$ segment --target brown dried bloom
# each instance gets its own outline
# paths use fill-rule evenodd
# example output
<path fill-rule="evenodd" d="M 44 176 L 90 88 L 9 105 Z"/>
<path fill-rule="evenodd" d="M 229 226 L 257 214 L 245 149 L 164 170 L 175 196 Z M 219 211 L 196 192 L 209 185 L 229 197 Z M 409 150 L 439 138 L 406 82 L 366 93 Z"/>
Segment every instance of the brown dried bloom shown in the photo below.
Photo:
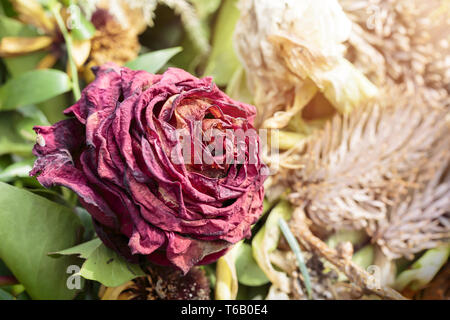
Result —
<path fill-rule="evenodd" d="M 300 1 L 294 0 L 240 0 L 239 5 L 241 16 L 237 23 L 235 31 L 235 40 L 236 50 L 246 70 L 250 88 L 254 92 L 255 103 L 259 110 L 257 124 L 270 128 L 283 128 L 297 114 L 320 92 L 339 112 L 346 113 L 363 101 L 377 94 L 377 90 L 370 81 L 343 56 L 345 48 L 343 44 L 349 37 L 351 30 L 351 23 L 336 0 L 325 0 L 321 1 L 309 0 Z"/>
<path fill-rule="evenodd" d="M 102 287 L 99 293 L 101 300 L 210 300 L 210 291 L 209 282 L 203 270 L 197 267 L 193 268 L 184 276 L 180 270 L 174 268 L 162 267 L 154 265 L 148 268 L 147 276 L 137 278 L 130 281 L 121 286 L 113 288 Z"/>
<path fill-rule="evenodd" d="M 448 34 L 450 26 L 450 5 L 449 1 L 433 0 L 428 1 L 414 0 L 339 0 L 344 10 L 353 23 L 352 30 L 348 43 L 347 58 L 368 76 L 377 85 L 397 83 L 405 83 L 409 92 L 413 92 L 418 87 L 426 87 L 422 92 L 428 100 L 441 101 L 450 106 L 449 94 L 450 90 L 450 44 Z"/>
<path fill-rule="evenodd" d="M 91 70 L 91 67 L 98 66 L 111 62 L 121 65 L 137 57 L 140 49 L 140 45 L 138 39 L 138 35 L 145 30 L 146 25 L 142 22 L 142 14 L 129 8 L 124 0 L 122 0 L 118 9 L 117 2 L 112 2 L 98 1 L 97 8 L 91 16 L 91 20 L 97 30 L 94 36 L 91 40 L 91 52 L 83 70 L 85 79 L 90 83 L 95 77 Z M 118 19 L 116 16 L 119 9 L 120 9 L 122 19 Z"/>
<path fill-rule="evenodd" d="M 333 229 L 351 228 L 360 229 L 365 228 L 390 257 L 402 255 L 408 256 L 412 253 L 435 246 L 440 241 L 448 240 L 450 229 L 449 177 L 444 178 L 450 159 L 450 127 L 445 119 L 447 114 L 445 110 L 429 107 L 419 97 L 401 95 L 397 90 L 387 93 L 385 98 L 354 111 L 348 116 L 335 116 L 332 121 L 326 124 L 324 130 L 314 135 L 302 145 L 291 150 L 280 163 L 283 168 L 275 180 L 291 188 L 290 200 L 296 205 L 304 206 L 307 214 L 316 224 L 324 228 Z"/>

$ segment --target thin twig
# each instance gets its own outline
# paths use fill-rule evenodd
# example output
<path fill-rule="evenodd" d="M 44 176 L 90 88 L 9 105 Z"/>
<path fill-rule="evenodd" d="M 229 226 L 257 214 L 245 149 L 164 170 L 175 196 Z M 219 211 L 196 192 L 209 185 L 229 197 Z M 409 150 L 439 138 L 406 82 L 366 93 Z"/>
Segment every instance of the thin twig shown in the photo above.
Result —
<path fill-rule="evenodd" d="M 306 223 L 303 208 L 297 207 L 294 211 L 291 222 L 291 225 L 295 231 L 295 234 L 299 240 L 301 242 L 308 247 L 337 267 L 340 271 L 344 273 L 351 282 L 360 286 L 363 291 L 368 294 L 374 294 L 382 298 L 392 300 L 405 300 L 406 298 L 392 288 L 380 286 L 374 286 L 370 279 L 371 275 L 347 258 L 341 257 L 337 251 L 327 246 L 325 242 L 313 235 Z"/>

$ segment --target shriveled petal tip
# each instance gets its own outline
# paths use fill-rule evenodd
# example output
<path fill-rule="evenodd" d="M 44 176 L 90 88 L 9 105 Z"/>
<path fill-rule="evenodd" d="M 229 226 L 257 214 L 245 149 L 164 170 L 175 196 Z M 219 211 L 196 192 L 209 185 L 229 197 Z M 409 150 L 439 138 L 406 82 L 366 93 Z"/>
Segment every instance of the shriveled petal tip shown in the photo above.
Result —
<path fill-rule="evenodd" d="M 143 229 L 142 234 L 136 229 L 130 239 L 128 244 L 131 250 L 132 254 L 137 254 L 148 255 L 152 253 L 156 250 L 160 248 L 165 243 L 166 239 L 164 232 L 147 224 L 139 229 Z"/>
<path fill-rule="evenodd" d="M 168 241 L 167 248 L 164 250 L 157 250 L 146 256 L 148 260 L 159 265 L 167 266 L 171 265 L 176 267 L 182 271 L 185 275 L 194 265 L 203 265 L 211 263 L 217 260 L 227 252 L 230 246 L 230 244 L 223 241 L 201 241 L 171 233 L 167 235 Z"/>
<path fill-rule="evenodd" d="M 60 185 L 70 188 L 80 196 L 87 206 L 97 207 L 97 210 L 90 210 L 93 217 L 107 226 L 114 227 L 117 223 L 116 218 L 109 206 L 104 202 L 101 196 L 92 189 L 83 171 L 76 167 L 77 159 L 84 145 L 84 128 L 75 118 L 61 121 L 50 127 L 35 127 L 34 129 L 38 136 L 38 143 L 34 146 L 33 153 L 38 157 L 30 174 L 32 176 L 37 176 L 38 181 L 44 186 L 48 188 L 55 185 Z"/>
<path fill-rule="evenodd" d="M 89 40 L 80 40 L 76 41 L 73 41 L 72 51 L 72 55 L 77 68 L 79 68 L 85 63 L 89 56 L 89 54 L 91 50 L 91 41 Z"/>

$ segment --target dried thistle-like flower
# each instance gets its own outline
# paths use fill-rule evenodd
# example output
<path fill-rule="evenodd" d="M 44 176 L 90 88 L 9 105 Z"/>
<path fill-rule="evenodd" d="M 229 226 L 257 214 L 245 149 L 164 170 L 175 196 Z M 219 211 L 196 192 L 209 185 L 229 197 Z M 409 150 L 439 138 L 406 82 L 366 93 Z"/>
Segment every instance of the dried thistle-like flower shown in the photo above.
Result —
<path fill-rule="evenodd" d="M 441 154 L 442 158 L 433 160 L 440 162 L 432 178 L 422 190 L 412 190 L 411 193 L 400 202 L 388 209 L 386 218 L 378 221 L 369 222 L 368 232 L 372 237 L 373 241 L 379 244 L 385 254 L 390 258 L 398 258 L 402 256 L 413 258 L 415 253 L 435 247 L 437 243 L 444 241 L 450 241 L 450 168 L 448 149 L 449 144 L 447 143 L 447 152 Z"/>
<path fill-rule="evenodd" d="M 325 126 L 324 130 L 311 137 L 304 145 L 290 151 L 280 163 L 284 167 L 276 180 L 291 188 L 290 200 L 295 204 L 305 206 L 306 212 L 315 223 L 322 227 L 338 229 L 345 228 L 366 229 L 391 256 L 408 255 L 426 248 L 434 247 L 438 242 L 449 238 L 450 225 L 449 206 L 449 189 L 448 180 L 443 180 L 443 175 L 450 160 L 450 127 L 445 119 L 446 110 L 426 107 L 426 103 L 415 96 L 402 96 L 396 90 L 387 94 L 386 98 L 355 111 L 351 115 L 342 117 L 337 116 Z M 295 163 L 295 169 L 289 168 Z"/>
<path fill-rule="evenodd" d="M 336 0 L 325 0 L 321 1 L 307 0 L 302 1 L 290 0 L 273 1 L 269 0 L 241 0 L 239 4 L 241 12 L 241 16 L 237 23 L 235 31 L 235 43 L 237 52 L 247 72 L 250 87 L 255 95 L 255 102 L 259 110 L 259 123 L 268 128 L 284 128 L 293 116 L 299 113 L 313 98 L 320 91 L 336 109 L 343 113 L 350 111 L 360 103 L 376 94 L 377 90 L 370 81 L 343 56 L 345 48 L 343 42 L 347 40 L 351 31 L 351 23 Z"/>
<path fill-rule="evenodd" d="M 156 266 L 149 267 L 146 276 L 134 279 L 121 286 L 113 288 L 107 287 L 102 287 L 99 293 L 101 300 L 210 300 L 210 291 L 209 282 L 203 270 L 197 267 L 192 269 L 185 275 L 179 270 L 172 268 Z"/>
<path fill-rule="evenodd" d="M 448 31 L 450 27 L 450 5 L 449 1 L 433 0 L 428 1 L 414 0 L 338 0 L 353 23 L 351 35 L 347 44 L 348 48 L 347 58 L 367 74 L 370 79 L 378 85 L 385 83 L 406 83 L 408 91 L 413 92 L 417 86 L 428 88 L 422 91 L 428 100 L 440 101 L 445 100 L 446 105 L 450 105 L 449 93 L 450 89 L 450 42 L 448 36 Z"/>

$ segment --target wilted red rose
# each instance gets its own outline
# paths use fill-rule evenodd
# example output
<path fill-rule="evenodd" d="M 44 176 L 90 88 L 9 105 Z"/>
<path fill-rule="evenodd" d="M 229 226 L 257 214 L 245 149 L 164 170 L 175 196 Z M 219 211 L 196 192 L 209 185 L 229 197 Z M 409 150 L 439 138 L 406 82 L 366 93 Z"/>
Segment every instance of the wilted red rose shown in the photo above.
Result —
<path fill-rule="evenodd" d="M 64 112 L 76 117 L 61 121 L 49 127 L 34 127 L 38 137 L 33 153 L 38 157 L 32 172 L 44 186 L 60 185 L 68 187 L 78 194 L 83 205 L 91 214 L 98 234 L 105 244 L 114 249 L 130 260 L 136 260 L 140 256 L 146 256 L 149 260 L 162 265 L 174 265 L 186 273 L 193 265 L 210 263 L 225 253 L 229 246 L 250 235 L 250 227 L 262 213 L 264 166 L 259 157 L 259 137 L 251 134 L 240 139 L 228 133 L 254 131 L 252 125 L 255 114 L 255 107 L 231 99 L 218 89 L 211 78 L 197 79 L 183 70 L 172 68 L 160 76 L 107 64 L 95 70 L 96 80 L 86 87 L 80 100 Z M 216 132 L 209 144 L 197 134 L 212 131 Z M 211 148 L 212 142 L 224 147 L 223 153 Z M 235 161 L 228 161 L 231 154 Z M 186 138 L 193 138 L 188 144 Z"/>

